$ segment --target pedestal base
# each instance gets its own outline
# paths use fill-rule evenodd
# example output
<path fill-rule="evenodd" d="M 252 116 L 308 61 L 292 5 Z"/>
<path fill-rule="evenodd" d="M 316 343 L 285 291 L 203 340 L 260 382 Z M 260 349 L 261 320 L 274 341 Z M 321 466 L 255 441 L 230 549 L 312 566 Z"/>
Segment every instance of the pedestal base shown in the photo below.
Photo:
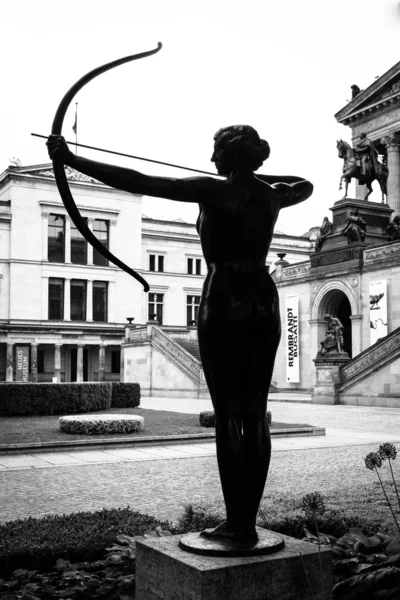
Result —
<path fill-rule="evenodd" d="M 317 357 L 314 361 L 316 369 L 316 383 L 313 389 L 311 399 L 313 403 L 322 404 L 340 404 L 340 397 L 338 391 L 341 381 L 340 373 L 341 367 L 345 365 L 350 359 L 349 355 L 343 351 L 343 353 L 331 352 L 321 356 L 319 352 Z"/>
<path fill-rule="evenodd" d="M 227 600 L 332 600 L 332 565 L 330 550 L 321 550 L 322 574 L 320 568 L 318 548 L 312 544 L 281 535 L 285 544 L 282 549 L 267 555 L 247 557 L 226 557 L 198 555 L 179 549 L 179 541 L 183 536 L 152 538 L 137 542 L 136 569 L 136 600 Z"/>
<path fill-rule="evenodd" d="M 179 542 L 179 547 L 188 552 L 209 556 L 238 557 L 252 556 L 268 554 L 280 550 L 284 547 L 284 540 L 281 536 L 265 529 L 257 527 L 258 540 L 250 542 L 236 542 L 232 540 L 224 538 L 209 538 L 202 536 L 200 532 L 187 534 L 182 536 Z"/>

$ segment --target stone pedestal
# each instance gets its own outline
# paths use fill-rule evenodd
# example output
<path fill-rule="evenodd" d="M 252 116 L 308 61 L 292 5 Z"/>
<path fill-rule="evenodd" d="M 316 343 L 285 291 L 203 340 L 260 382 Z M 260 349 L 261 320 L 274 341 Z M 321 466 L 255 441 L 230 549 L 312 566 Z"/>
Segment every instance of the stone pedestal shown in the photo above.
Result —
<path fill-rule="evenodd" d="M 330 550 L 321 550 L 322 577 L 317 546 L 282 535 L 285 543 L 284 548 L 276 552 L 262 556 L 242 557 L 223 557 L 192 554 L 178 548 L 181 535 L 169 537 L 153 538 L 137 541 L 136 568 L 136 600 L 237 600 L 330 600 L 332 596 L 332 563 Z"/>
<path fill-rule="evenodd" d="M 318 356 L 314 361 L 316 368 L 316 382 L 312 394 L 312 402 L 319 404 L 340 404 L 338 389 L 341 383 L 340 369 L 350 360 L 349 354 L 345 353 L 332 352 L 322 356 Z"/>

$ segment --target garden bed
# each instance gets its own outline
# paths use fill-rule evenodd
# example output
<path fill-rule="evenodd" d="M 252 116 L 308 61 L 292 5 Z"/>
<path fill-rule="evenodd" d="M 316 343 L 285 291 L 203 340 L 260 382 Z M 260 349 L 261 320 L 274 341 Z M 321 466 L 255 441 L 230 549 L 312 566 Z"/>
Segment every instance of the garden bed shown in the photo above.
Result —
<path fill-rule="evenodd" d="M 59 424 L 59 416 L 54 415 L 50 416 L 14 417 L 0 417 L 0 445 L 15 444 L 46 443 L 50 442 L 54 443 L 74 440 L 78 441 L 93 440 L 93 436 L 86 434 L 67 434 L 60 431 Z M 163 437 L 174 435 L 212 434 L 215 430 L 211 428 L 205 429 L 199 425 L 199 415 L 146 409 L 136 407 L 131 409 L 127 408 L 111 409 L 101 412 L 105 414 L 130 414 L 144 417 L 144 428 L 141 432 L 123 435 L 135 440 L 138 436 L 154 437 L 152 436 Z M 271 429 L 290 429 L 309 426 L 300 424 L 271 423 Z M 121 433 L 107 435 L 107 439 L 121 438 Z"/>

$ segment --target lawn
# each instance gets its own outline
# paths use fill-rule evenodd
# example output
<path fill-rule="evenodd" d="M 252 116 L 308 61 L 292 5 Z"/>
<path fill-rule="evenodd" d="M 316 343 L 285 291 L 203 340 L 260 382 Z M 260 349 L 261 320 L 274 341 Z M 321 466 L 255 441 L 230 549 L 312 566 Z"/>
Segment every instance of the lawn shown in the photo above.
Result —
<path fill-rule="evenodd" d="M 0 417 L 0 445 L 8 444 L 69 441 L 76 440 L 95 439 L 100 436 L 62 433 L 59 429 L 59 415 L 53 416 L 5 417 Z M 206 433 L 211 434 L 215 432 L 214 428 L 205 428 L 200 426 L 198 415 L 138 408 L 130 408 L 112 409 L 102 412 L 108 414 L 117 413 L 138 415 L 144 417 L 144 428 L 141 432 L 128 434 L 107 434 L 107 439 L 120 438 L 137 439 L 150 436 L 162 436 Z M 301 425 L 278 423 L 271 423 L 271 429 L 276 429 L 300 427 Z"/>

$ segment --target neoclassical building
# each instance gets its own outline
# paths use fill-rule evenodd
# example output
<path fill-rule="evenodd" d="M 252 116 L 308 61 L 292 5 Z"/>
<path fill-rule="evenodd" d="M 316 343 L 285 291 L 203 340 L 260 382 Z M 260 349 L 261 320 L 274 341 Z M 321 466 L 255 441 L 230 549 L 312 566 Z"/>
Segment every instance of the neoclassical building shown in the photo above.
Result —
<path fill-rule="evenodd" d="M 110 251 L 144 276 L 150 284 L 150 292 L 146 295 L 140 285 L 124 272 L 107 261 L 87 244 L 69 219 L 58 193 L 50 164 L 27 166 L 13 164 L 0 175 L 0 381 L 85 381 L 120 380 L 121 362 L 121 345 L 125 338 L 128 320 L 139 329 L 149 321 L 157 320 L 159 327 L 183 340 L 196 318 L 206 269 L 195 225 L 178 220 L 170 221 L 147 218 L 142 215 L 142 198 L 110 188 L 69 168 L 67 175 L 76 202 L 89 227 Z M 292 264 L 309 258 L 312 243 L 308 237 L 288 236 L 279 232 L 274 236 L 267 264 L 272 267 L 279 254 L 285 255 Z M 162 371 L 163 380 L 168 380 L 168 367 Z M 137 369 L 132 376 L 136 381 L 140 374 Z M 178 370 L 183 368 L 178 359 Z"/>
<path fill-rule="evenodd" d="M 350 361 L 340 369 L 340 379 L 335 384 L 338 393 L 335 401 L 353 404 L 370 404 L 398 406 L 400 401 L 400 239 L 388 234 L 387 227 L 400 212 L 400 61 L 367 88 L 359 93 L 335 115 L 337 120 L 350 128 L 353 147 L 360 141 L 363 132 L 373 142 L 382 162 L 388 166 L 387 203 L 365 201 L 366 186 L 356 185 L 356 197 L 332 201 L 332 228 L 321 249 L 312 253 L 310 259 L 293 266 L 289 261 L 279 261 L 274 276 L 280 293 L 283 329 L 283 335 L 276 363 L 274 382 L 281 389 L 313 390 L 315 385 L 322 385 L 317 376 L 314 360 L 325 336 L 326 323 L 323 317 L 328 314 L 339 319 L 344 327 L 344 349 L 350 355 Z M 363 220 L 366 230 L 359 239 L 349 239 L 344 233 L 350 219 L 358 215 Z M 293 342 L 293 334 L 296 342 L 296 357 L 289 344 Z M 295 314 L 295 328 L 293 318 L 289 323 L 287 314 Z"/>

